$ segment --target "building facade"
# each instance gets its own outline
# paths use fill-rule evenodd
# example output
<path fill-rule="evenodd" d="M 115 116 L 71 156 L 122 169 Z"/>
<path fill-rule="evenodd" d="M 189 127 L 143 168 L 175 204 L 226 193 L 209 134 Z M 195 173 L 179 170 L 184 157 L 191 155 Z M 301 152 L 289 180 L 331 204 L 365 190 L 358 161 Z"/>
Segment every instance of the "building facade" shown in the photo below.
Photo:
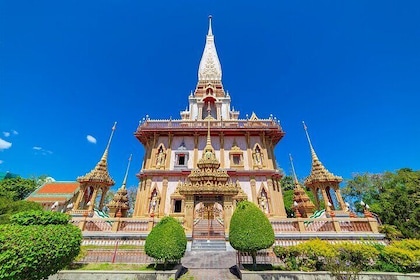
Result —
<path fill-rule="evenodd" d="M 286 218 L 280 182 L 281 175 L 276 164 L 274 149 L 285 134 L 277 120 L 271 116 L 261 120 L 254 112 L 250 118 L 241 119 L 238 112 L 233 109 L 230 95 L 224 90 L 222 82 L 222 69 L 216 50 L 210 17 L 206 41 L 198 72 L 198 81 L 195 91 L 188 96 L 188 108 L 180 113 L 180 119 L 155 120 L 148 118 L 141 123 L 134 135 L 144 145 L 145 153 L 142 168 L 138 175 L 140 181 L 134 211 L 134 218 L 168 215 L 185 218 L 187 229 L 192 227 L 190 220 L 198 221 L 201 217 L 218 215 L 222 220 L 229 221 L 237 201 L 244 199 L 254 202 L 270 217 Z M 188 184 L 192 185 L 193 174 L 201 173 L 200 186 L 188 188 Z M 207 152 L 214 155 L 213 163 L 209 165 L 203 164 Z M 229 186 L 236 188 L 236 193 L 228 193 Z M 216 178 L 223 173 L 227 173 L 225 179 Z M 203 191 L 204 185 L 211 186 L 208 191 Z"/>

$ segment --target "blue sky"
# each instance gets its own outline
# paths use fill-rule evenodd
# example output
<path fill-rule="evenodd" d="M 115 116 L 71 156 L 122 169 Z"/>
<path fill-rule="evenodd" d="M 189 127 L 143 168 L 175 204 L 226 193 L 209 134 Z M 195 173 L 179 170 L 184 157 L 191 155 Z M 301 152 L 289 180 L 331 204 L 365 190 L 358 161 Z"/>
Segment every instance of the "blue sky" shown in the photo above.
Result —
<path fill-rule="evenodd" d="M 136 173 L 140 170 L 144 148 L 132 135 L 140 121 L 147 113 L 152 118 L 179 118 L 179 111 L 186 107 L 189 93 L 196 86 L 198 66 L 204 46 L 209 14 L 213 15 L 213 30 L 219 57 L 222 63 L 224 88 L 230 92 L 233 107 L 240 111 L 243 118 L 254 111 L 261 119 L 273 114 L 280 120 L 286 135 L 276 148 L 277 162 L 287 173 L 291 172 L 287 154 L 292 153 L 298 177 L 303 178 L 309 174 L 311 162 L 309 149 L 301 122 L 305 120 L 319 158 L 331 172 L 349 179 L 354 172 L 376 172 L 391 171 L 404 167 L 420 169 L 419 95 L 420 91 L 420 1 L 142 1 L 18 1 L 0 1 L 0 95 L 2 102 L 0 113 L 0 172 L 10 171 L 26 177 L 47 174 L 58 180 L 73 180 L 91 170 L 102 155 L 114 121 L 118 122 L 109 157 L 109 170 L 117 185 L 121 185 L 129 155 L 133 154 L 132 168 L 129 174 L 128 185 L 137 185 Z M 89 134 L 97 140 L 96 145 L 86 140 Z"/>

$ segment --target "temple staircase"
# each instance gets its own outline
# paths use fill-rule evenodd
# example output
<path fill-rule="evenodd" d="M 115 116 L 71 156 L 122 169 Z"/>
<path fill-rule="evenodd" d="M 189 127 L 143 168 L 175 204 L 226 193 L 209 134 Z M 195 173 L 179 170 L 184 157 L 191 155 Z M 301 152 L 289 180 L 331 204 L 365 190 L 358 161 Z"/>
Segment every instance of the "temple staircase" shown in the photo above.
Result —
<path fill-rule="evenodd" d="M 193 234 L 193 238 L 191 250 L 194 251 L 226 251 L 226 245 L 225 232 L 224 225 L 215 219 L 201 219 L 194 225 Z"/>

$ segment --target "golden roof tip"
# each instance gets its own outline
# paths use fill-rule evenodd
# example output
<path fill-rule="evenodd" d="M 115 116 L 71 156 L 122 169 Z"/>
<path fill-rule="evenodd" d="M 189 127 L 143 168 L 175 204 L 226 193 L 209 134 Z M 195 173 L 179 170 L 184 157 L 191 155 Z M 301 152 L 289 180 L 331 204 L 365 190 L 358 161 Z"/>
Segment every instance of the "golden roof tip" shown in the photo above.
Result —
<path fill-rule="evenodd" d="M 318 160 L 318 158 L 312 145 L 312 144 L 308 131 L 307 127 L 304 121 L 302 121 L 303 125 L 306 135 L 310 148 L 313 161 L 314 160 Z"/>
<path fill-rule="evenodd" d="M 126 171 L 122 185 L 122 187 L 120 188 L 125 189 L 126 187 L 126 183 L 128 175 L 128 173 L 132 157 L 132 154 L 130 154 L 130 156 L 128 160 L 128 163 Z"/>
<path fill-rule="evenodd" d="M 112 132 L 111 133 L 105 150 L 101 160 L 106 160 L 108 155 L 108 151 L 114 134 L 114 132 L 116 129 L 117 122 L 114 122 L 114 124 L 112 128 Z"/>
<path fill-rule="evenodd" d="M 298 181 L 294 166 L 293 161 L 292 155 L 290 153 L 289 156 L 292 169 L 293 175 L 293 177 L 295 185 L 298 185 L 299 184 Z"/>

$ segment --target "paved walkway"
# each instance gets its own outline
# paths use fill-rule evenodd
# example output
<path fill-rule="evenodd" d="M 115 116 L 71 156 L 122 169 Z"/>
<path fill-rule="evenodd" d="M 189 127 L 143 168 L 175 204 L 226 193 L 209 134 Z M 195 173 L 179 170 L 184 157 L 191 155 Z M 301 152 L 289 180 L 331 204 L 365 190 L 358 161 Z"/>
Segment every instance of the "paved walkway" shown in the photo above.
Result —
<path fill-rule="evenodd" d="M 187 268 L 190 275 L 194 277 L 195 280 L 239 279 L 231 273 L 229 269 L 236 264 L 236 252 L 212 252 L 190 251 L 185 254 L 181 261 L 182 265 Z"/>

